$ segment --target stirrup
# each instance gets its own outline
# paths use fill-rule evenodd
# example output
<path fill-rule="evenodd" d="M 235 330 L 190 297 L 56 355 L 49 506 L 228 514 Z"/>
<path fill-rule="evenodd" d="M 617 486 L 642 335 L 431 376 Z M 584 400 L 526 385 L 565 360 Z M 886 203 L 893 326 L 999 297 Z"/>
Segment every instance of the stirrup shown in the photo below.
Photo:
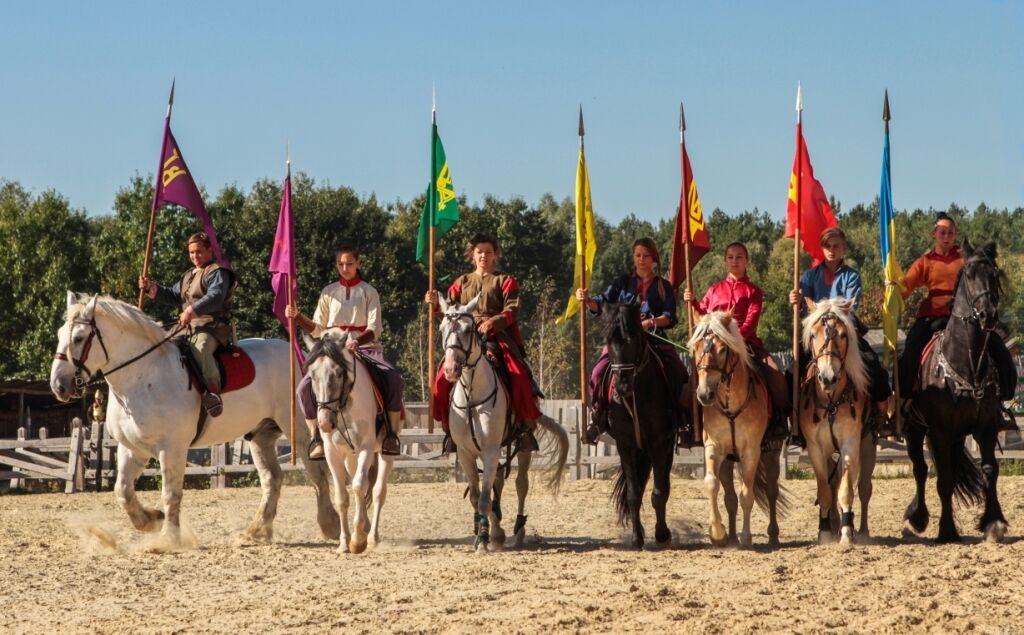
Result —
<path fill-rule="evenodd" d="M 584 433 L 584 440 L 586 444 L 596 446 L 599 441 L 602 431 L 597 423 L 591 422 L 587 427 Z"/>
<path fill-rule="evenodd" d="M 210 417 L 217 417 L 221 415 L 223 411 L 223 403 L 221 397 L 216 393 L 208 391 L 202 396 L 202 405 L 205 409 Z"/>
<path fill-rule="evenodd" d="M 523 451 L 536 452 L 540 450 L 539 444 L 533 432 L 528 429 L 524 429 L 524 431 L 517 437 L 516 442 L 518 447 L 518 451 L 523 452 Z"/>
<path fill-rule="evenodd" d="M 317 461 L 321 461 L 325 460 L 324 448 L 322 439 L 318 437 L 315 437 L 310 440 L 307 450 L 307 455 L 310 460 Z"/>
<path fill-rule="evenodd" d="M 445 435 L 442 441 L 442 454 L 450 454 L 456 452 L 457 447 L 449 432 L 445 430 Z"/>
<path fill-rule="evenodd" d="M 676 448 L 685 449 L 690 449 L 694 447 L 704 446 L 702 442 L 693 439 L 693 429 L 689 426 L 682 426 L 676 429 Z"/>
<path fill-rule="evenodd" d="M 385 456 L 399 456 L 401 453 L 401 446 L 400 441 L 397 435 L 392 434 L 390 435 L 386 435 L 382 441 L 380 453 Z"/>

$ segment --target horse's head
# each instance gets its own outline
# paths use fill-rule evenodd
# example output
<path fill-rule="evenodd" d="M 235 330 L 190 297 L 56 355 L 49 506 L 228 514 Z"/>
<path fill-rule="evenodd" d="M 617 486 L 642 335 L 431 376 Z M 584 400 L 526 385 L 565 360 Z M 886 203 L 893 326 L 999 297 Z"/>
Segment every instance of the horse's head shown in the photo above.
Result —
<path fill-rule="evenodd" d="M 966 239 L 964 243 L 965 263 L 959 272 L 955 287 L 952 314 L 966 323 L 973 323 L 985 331 L 992 331 L 998 323 L 998 305 L 1002 290 L 1002 285 L 1005 275 L 996 264 L 997 251 L 995 243 L 991 241 L 975 250 Z"/>
<path fill-rule="evenodd" d="M 696 397 L 703 406 L 710 406 L 715 399 L 720 383 L 730 384 L 733 373 L 741 363 L 749 368 L 752 363 L 744 341 L 731 312 L 717 311 L 702 316 L 695 329 L 689 344 L 694 356 L 698 382 L 696 390 Z"/>
<path fill-rule="evenodd" d="M 58 341 L 50 376 L 50 387 L 55 396 L 63 403 L 82 396 L 87 381 L 92 373 L 87 365 L 88 361 L 105 363 L 108 359 L 106 346 L 96 324 L 96 311 L 98 296 L 85 297 L 81 299 L 74 293 L 69 291 L 67 295 L 67 313 L 65 322 L 58 331 Z M 93 346 L 98 340 L 100 350 L 94 351 Z M 99 354 L 91 357 L 94 352 Z"/>
<path fill-rule="evenodd" d="M 866 377 L 856 339 L 856 329 L 852 312 L 854 300 L 844 298 L 826 299 L 816 303 L 808 297 L 806 301 L 808 313 L 803 322 L 803 346 L 812 356 L 813 371 L 821 388 L 827 392 L 835 389 L 845 373 L 849 375 L 859 390 L 863 391 L 866 386 Z"/>
<path fill-rule="evenodd" d="M 482 350 L 476 328 L 473 313 L 480 301 L 480 295 L 478 295 L 466 305 L 450 304 L 449 305 L 439 293 L 438 300 L 442 313 L 440 328 L 441 338 L 444 354 L 443 371 L 448 382 L 455 382 L 467 365 L 472 366 L 477 363 L 469 361 L 476 351 L 477 362 Z"/>
<path fill-rule="evenodd" d="M 344 408 L 353 384 L 345 354 L 345 344 L 350 334 L 337 329 L 327 329 L 313 345 L 305 364 L 305 371 L 310 376 L 312 392 L 317 405 L 317 420 L 321 430 L 329 430 L 337 425 L 338 412 Z"/>
<path fill-rule="evenodd" d="M 610 364 L 614 377 L 616 391 L 620 397 L 625 398 L 632 394 L 635 374 L 642 363 L 649 339 L 643 329 L 639 304 L 631 302 L 625 303 L 606 302 L 603 309 L 605 315 L 604 332 Z"/>

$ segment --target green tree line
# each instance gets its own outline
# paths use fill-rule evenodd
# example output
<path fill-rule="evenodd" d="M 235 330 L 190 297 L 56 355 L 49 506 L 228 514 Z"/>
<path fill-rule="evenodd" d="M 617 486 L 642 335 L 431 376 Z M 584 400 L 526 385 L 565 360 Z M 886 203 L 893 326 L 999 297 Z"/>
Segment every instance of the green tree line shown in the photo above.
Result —
<path fill-rule="evenodd" d="M 152 179 L 136 176 L 116 194 L 112 212 L 91 217 L 53 190 L 34 195 L 16 182 L 0 180 L 0 270 L 6 272 L 0 279 L 0 376 L 7 378 L 47 377 L 68 290 L 100 292 L 134 303 L 137 297 L 136 280 L 141 268 L 152 193 Z M 301 310 L 311 314 L 321 288 L 337 277 L 333 264 L 333 249 L 346 244 L 362 250 L 361 275 L 379 290 L 386 327 L 381 339 L 388 355 L 404 372 L 409 400 L 423 400 L 428 389 L 426 352 L 427 322 L 422 300 L 427 284 L 426 269 L 415 262 L 415 243 L 423 198 L 382 203 L 375 196 L 361 197 L 348 187 L 322 184 L 303 174 L 293 176 L 293 201 Z M 436 260 L 440 288 L 471 267 L 462 257 L 466 240 L 478 231 L 497 234 L 504 250 L 498 267 L 518 277 L 522 292 L 521 325 L 537 377 L 549 398 L 564 398 L 578 394 L 578 323 L 554 324 L 571 294 L 574 253 L 574 204 L 547 194 L 532 206 L 521 198 L 502 199 L 489 195 L 476 204 L 460 198 L 461 221 L 440 241 Z M 285 331 L 270 312 L 272 297 L 267 266 L 276 226 L 282 186 L 279 181 L 263 179 L 246 191 L 232 184 L 205 198 L 221 242 L 242 283 L 234 298 L 239 337 L 285 337 Z M 744 242 L 750 251 L 749 277 L 765 290 L 766 304 L 759 331 L 770 350 L 788 350 L 792 316 L 785 297 L 792 286 L 792 241 L 783 237 L 783 222 L 757 209 L 730 214 L 716 208 L 706 219 L 713 250 L 694 268 L 693 281 L 697 295 L 724 275 L 723 248 L 732 241 Z M 981 203 L 972 211 L 952 203 L 947 210 L 958 220 L 961 236 L 977 244 L 994 238 L 1000 246 L 1000 263 L 1012 285 L 1002 309 L 1014 333 L 1024 316 L 1024 298 L 1013 291 L 1024 264 L 1024 208 L 994 210 Z M 849 239 L 848 263 L 862 272 L 864 287 L 861 316 L 870 326 L 880 324 L 883 283 L 879 249 L 878 201 L 845 209 L 833 199 L 837 216 Z M 630 246 L 637 237 L 651 236 L 661 248 L 662 261 L 668 262 L 674 221 L 667 217 L 655 224 L 630 214 L 614 225 L 598 215 L 594 293 L 631 268 Z M 200 228 L 190 211 L 171 206 L 160 210 L 151 261 L 151 277 L 170 283 L 189 266 L 184 245 L 187 236 Z M 930 247 L 934 210 L 917 209 L 896 213 L 898 260 L 904 268 Z M 601 345 L 596 319 L 587 336 L 591 361 Z M 149 303 L 146 310 L 157 319 L 169 320 L 176 311 Z M 911 297 L 901 323 L 909 326 L 922 292 Z M 672 336 L 682 343 L 686 338 L 685 318 Z"/>

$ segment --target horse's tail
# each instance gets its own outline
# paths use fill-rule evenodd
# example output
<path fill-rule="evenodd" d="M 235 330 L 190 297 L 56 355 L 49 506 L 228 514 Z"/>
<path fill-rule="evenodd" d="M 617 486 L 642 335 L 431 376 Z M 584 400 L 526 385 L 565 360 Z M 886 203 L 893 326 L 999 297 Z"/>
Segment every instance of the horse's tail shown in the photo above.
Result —
<path fill-rule="evenodd" d="M 777 460 L 778 458 L 773 452 L 763 453 L 756 472 L 753 491 L 756 504 L 766 514 L 770 513 L 770 502 L 768 492 L 770 486 L 766 460 Z M 776 498 L 776 516 L 781 519 L 786 517 L 789 511 L 791 502 L 787 490 L 777 478 L 775 485 L 778 490 Z"/>
<path fill-rule="evenodd" d="M 960 442 L 958 450 L 954 448 L 951 465 L 954 490 L 953 495 L 957 503 L 962 506 L 974 506 L 984 502 L 985 494 L 985 478 L 964 445 Z M 933 450 L 933 462 L 935 462 Z"/>
<path fill-rule="evenodd" d="M 629 525 L 631 514 L 628 495 L 627 479 L 625 470 L 620 469 L 611 497 L 617 512 L 619 524 L 624 527 Z M 640 450 L 633 454 L 636 462 L 633 467 L 636 473 L 642 477 L 649 474 L 651 469 L 651 461 L 646 451 Z M 642 506 L 642 495 L 639 500 L 638 508 Z"/>
<path fill-rule="evenodd" d="M 548 474 L 547 486 L 554 495 L 558 494 L 562 480 L 563 472 L 568 459 L 569 445 L 568 435 L 564 428 L 548 415 L 542 415 L 538 421 L 538 426 L 554 440 L 544 445 L 545 455 L 550 455 L 553 451 L 557 460 L 545 469 Z"/>

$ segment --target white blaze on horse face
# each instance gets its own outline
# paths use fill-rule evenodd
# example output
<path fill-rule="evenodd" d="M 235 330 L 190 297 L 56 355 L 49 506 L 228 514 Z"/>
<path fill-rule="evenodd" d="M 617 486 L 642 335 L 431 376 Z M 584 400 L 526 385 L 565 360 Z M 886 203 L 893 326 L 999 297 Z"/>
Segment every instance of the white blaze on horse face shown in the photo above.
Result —
<path fill-rule="evenodd" d="M 704 406 L 708 406 L 712 404 L 721 381 L 721 371 L 707 368 L 698 368 L 698 384 L 696 394 L 699 403 Z M 710 366 L 716 369 L 723 368 L 719 360 L 720 353 L 724 346 L 721 342 L 711 336 L 706 336 L 700 345 L 703 351 L 698 363 L 703 366 Z"/>
<path fill-rule="evenodd" d="M 317 420 L 319 429 L 324 433 L 328 433 L 337 425 L 337 401 L 327 407 L 320 407 L 318 403 L 330 401 L 340 396 L 341 382 L 336 373 L 336 366 L 326 355 L 314 361 L 310 368 L 311 386 L 315 400 L 318 404 L 317 411 Z"/>
<path fill-rule="evenodd" d="M 66 322 L 58 331 L 58 341 L 56 349 L 57 355 L 62 354 L 68 359 L 59 359 L 56 354 L 51 366 L 50 381 L 51 392 L 62 402 L 68 402 L 72 395 L 74 383 L 74 367 L 70 361 L 71 357 L 68 344 L 70 338 L 71 322 Z"/>

